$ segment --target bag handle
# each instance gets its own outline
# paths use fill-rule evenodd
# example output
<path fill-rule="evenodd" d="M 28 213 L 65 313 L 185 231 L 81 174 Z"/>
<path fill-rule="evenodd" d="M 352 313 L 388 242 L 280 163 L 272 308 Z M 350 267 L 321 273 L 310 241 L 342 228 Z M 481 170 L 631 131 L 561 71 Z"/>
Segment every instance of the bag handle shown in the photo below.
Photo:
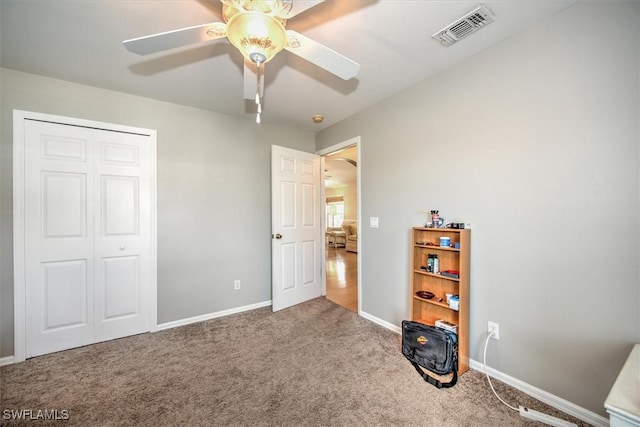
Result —
<path fill-rule="evenodd" d="M 458 370 L 457 356 L 454 361 L 453 371 L 453 375 L 451 381 L 444 383 L 429 375 L 422 369 L 419 364 L 413 361 L 409 360 L 416 370 L 422 377 L 425 381 L 431 384 L 440 389 L 453 387 L 457 383 L 458 377 L 457 369 Z"/>

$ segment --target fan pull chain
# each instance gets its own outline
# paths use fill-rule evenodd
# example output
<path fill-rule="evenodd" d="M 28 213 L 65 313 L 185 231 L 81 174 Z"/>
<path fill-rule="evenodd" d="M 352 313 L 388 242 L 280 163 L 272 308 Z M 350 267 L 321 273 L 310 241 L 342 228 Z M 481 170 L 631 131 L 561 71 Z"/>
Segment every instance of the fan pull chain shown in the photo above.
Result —
<path fill-rule="evenodd" d="M 257 107 L 256 123 L 260 124 L 261 120 L 260 115 L 262 111 L 260 96 L 260 64 L 261 64 L 260 60 L 256 60 L 257 70 L 257 88 L 255 100 Z"/>

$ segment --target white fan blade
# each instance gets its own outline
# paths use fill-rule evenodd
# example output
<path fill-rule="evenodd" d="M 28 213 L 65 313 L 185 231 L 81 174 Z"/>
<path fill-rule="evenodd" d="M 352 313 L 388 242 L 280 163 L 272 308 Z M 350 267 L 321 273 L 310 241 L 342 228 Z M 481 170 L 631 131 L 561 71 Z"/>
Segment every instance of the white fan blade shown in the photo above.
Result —
<path fill-rule="evenodd" d="M 256 95 L 257 89 L 257 68 L 255 64 L 249 60 L 245 59 L 244 64 L 244 98 L 254 100 Z M 261 65 L 260 84 L 260 98 L 262 98 L 264 93 L 264 76 L 265 64 Z"/>
<path fill-rule="evenodd" d="M 130 51 L 141 55 L 145 55 L 192 44 L 220 38 L 226 37 L 226 24 L 219 22 L 214 22 L 165 32 L 128 40 L 123 42 L 124 46 Z"/>
<path fill-rule="evenodd" d="M 287 45 L 285 49 L 347 81 L 356 76 L 360 68 L 359 64 L 325 46 L 306 37 L 301 34 L 291 30 L 287 30 Z"/>
<path fill-rule="evenodd" d="M 291 9 L 287 15 L 285 19 L 290 19 L 295 16 L 315 6 L 320 3 L 324 2 L 326 0 L 292 0 L 292 4 Z"/>

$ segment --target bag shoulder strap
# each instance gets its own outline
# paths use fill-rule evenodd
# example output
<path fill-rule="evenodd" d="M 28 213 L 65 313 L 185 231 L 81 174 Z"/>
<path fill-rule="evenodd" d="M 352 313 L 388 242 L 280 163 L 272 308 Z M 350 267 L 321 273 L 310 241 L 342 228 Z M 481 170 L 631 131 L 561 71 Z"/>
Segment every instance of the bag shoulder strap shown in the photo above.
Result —
<path fill-rule="evenodd" d="M 452 379 L 448 382 L 444 383 L 433 377 L 429 375 L 421 368 L 419 364 L 413 361 L 409 360 L 416 370 L 422 377 L 425 381 L 431 384 L 440 389 L 453 387 L 457 383 L 458 377 L 458 372 L 457 374 L 458 367 L 457 358 L 457 354 L 453 357 L 455 358 L 453 366 Z"/>

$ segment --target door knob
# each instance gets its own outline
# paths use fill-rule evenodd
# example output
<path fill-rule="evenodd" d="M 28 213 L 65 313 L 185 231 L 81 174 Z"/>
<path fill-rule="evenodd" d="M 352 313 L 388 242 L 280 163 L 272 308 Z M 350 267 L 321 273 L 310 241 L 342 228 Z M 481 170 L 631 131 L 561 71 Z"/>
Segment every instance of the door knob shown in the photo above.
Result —
<path fill-rule="evenodd" d="M 119 249 L 120 250 L 122 251 L 125 250 L 125 246 L 120 246 Z"/>
<path fill-rule="evenodd" d="M 282 239 L 283 236 L 279 233 L 278 232 L 275 236 L 276 239 Z"/>

